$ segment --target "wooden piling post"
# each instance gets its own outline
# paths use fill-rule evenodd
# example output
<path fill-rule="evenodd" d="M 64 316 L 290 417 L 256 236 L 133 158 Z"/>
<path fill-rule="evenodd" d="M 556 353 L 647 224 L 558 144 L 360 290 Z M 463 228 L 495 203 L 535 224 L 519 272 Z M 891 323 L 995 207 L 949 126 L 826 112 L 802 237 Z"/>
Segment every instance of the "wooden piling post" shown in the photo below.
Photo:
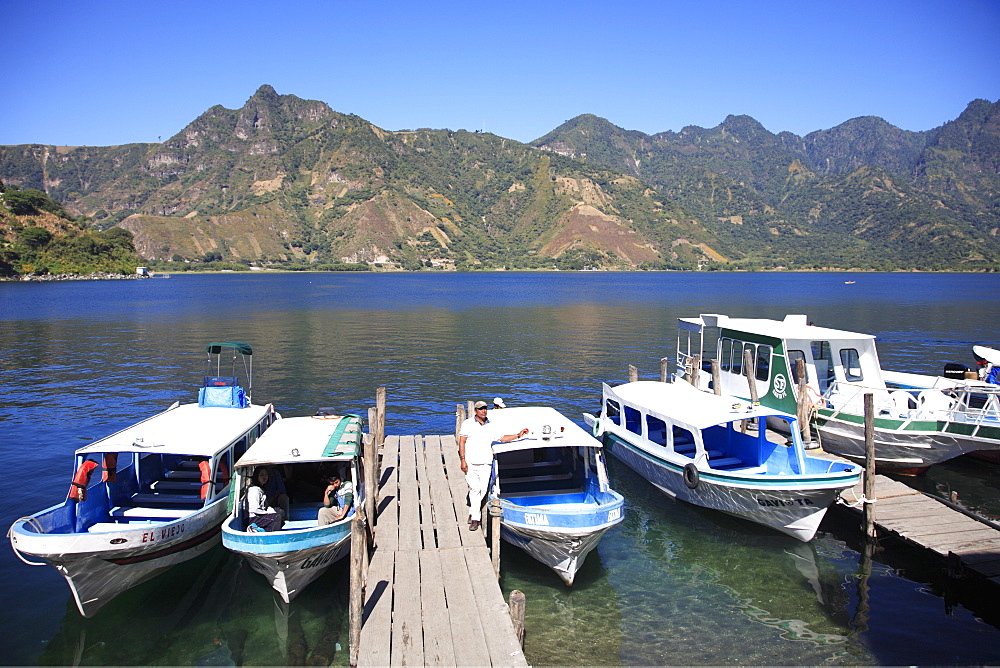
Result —
<path fill-rule="evenodd" d="M 384 443 L 386 419 L 386 388 L 383 386 L 376 389 L 376 406 L 378 421 L 376 435 L 377 437 L 375 443 L 377 449 Z"/>
<path fill-rule="evenodd" d="M 489 510 L 490 526 L 491 553 L 492 563 L 497 579 L 500 579 L 500 528 L 502 511 L 499 499 L 491 499 Z"/>
<path fill-rule="evenodd" d="M 358 509 L 351 523 L 351 536 L 350 607 L 349 613 L 350 619 L 349 642 L 350 666 L 357 666 L 360 648 L 360 643 L 364 604 L 365 572 L 365 563 L 367 559 L 367 550 L 364 511 L 363 507 Z"/>
<path fill-rule="evenodd" d="M 509 597 L 509 606 L 511 618 L 518 641 L 523 649 L 524 639 L 524 625 L 526 602 L 526 597 L 520 590 L 513 590 Z"/>
<path fill-rule="evenodd" d="M 465 421 L 466 417 L 466 410 L 464 404 L 456 404 L 456 415 L 455 434 L 455 438 L 458 439 L 460 434 L 461 425 Z"/>
<path fill-rule="evenodd" d="M 377 522 L 375 511 L 375 501 L 377 494 L 377 486 L 378 482 L 377 471 L 378 466 L 375 442 L 374 436 L 370 432 L 364 436 L 363 445 L 365 496 L 364 504 L 366 517 L 370 518 L 370 524 L 373 528 Z M 369 409 L 369 416 L 373 413 L 376 409 Z"/>
<path fill-rule="evenodd" d="M 695 354 L 691 360 L 691 372 L 688 379 L 693 386 L 697 388 L 699 387 L 701 364 L 701 354 Z"/>
<path fill-rule="evenodd" d="M 638 370 L 636 366 L 630 364 L 628 367 L 629 382 L 636 382 L 638 379 Z"/>
<path fill-rule="evenodd" d="M 713 391 L 715 395 L 722 395 L 720 363 L 718 359 L 711 359 L 711 367 Z"/>
<path fill-rule="evenodd" d="M 660 359 L 660 382 L 666 383 L 668 379 L 669 375 L 669 367 L 670 361 L 668 357 L 665 357 Z"/>
<path fill-rule="evenodd" d="M 755 371 L 753 356 L 750 350 L 744 349 L 744 371 L 748 380 L 749 390 L 752 403 L 755 405 L 759 405 L 759 396 L 756 384 Z"/>
<path fill-rule="evenodd" d="M 876 539 L 874 497 L 874 490 L 876 469 L 875 458 L 874 431 L 874 404 L 873 393 L 867 392 L 863 395 L 864 405 L 865 460 L 863 490 L 864 504 L 863 508 L 864 534 L 867 539 L 872 540 Z"/>
<path fill-rule="evenodd" d="M 797 416 L 799 423 L 802 440 L 805 447 L 808 447 L 812 440 L 810 425 L 810 403 L 807 393 L 807 382 L 805 364 L 804 360 L 800 358 L 796 360 L 794 372 L 797 386 Z"/>

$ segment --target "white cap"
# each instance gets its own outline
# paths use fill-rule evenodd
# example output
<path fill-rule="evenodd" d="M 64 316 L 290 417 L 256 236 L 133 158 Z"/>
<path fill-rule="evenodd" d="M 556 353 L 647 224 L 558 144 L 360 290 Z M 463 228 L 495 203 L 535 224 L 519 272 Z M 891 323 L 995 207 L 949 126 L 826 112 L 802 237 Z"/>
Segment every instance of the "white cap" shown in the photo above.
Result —
<path fill-rule="evenodd" d="M 500 408 L 506 408 L 506 406 L 502 398 L 498 397 L 494 397 L 493 402 L 494 406 L 496 406 Z"/>

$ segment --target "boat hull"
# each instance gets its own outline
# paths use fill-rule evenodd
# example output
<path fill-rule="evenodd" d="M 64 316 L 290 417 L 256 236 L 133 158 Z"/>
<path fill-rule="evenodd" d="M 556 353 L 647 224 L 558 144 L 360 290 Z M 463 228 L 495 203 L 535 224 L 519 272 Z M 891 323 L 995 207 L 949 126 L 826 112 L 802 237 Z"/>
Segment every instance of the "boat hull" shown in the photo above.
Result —
<path fill-rule="evenodd" d="M 876 468 L 918 472 L 934 464 L 975 452 L 1000 454 L 1000 427 L 971 425 L 957 422 L 943 423 L 936 421 L 911 422 L 907 424 L 899 420 L 876 419 L 874 434 Z M 822 409 L 814 422 L 824 451 L 862 462 L 865 457 L 864 417 L 855 415 L 834 417 L 832 413 Z"/>
<path fill-rule="evenodd" d="M 568 585 L 573 585 L 576 574 L 588 555 L 597 545 L 609 526 L 595 530 L 555 531 L 512 525 L 501 521 L 501 537 L 508 543 L 520 548 L 535 559 L 549 567 Z"/>
<path fill-rule="evenodd" d="M 201 555 L 219 543 L 220 524 L 225 515 L 225 500 L 221 499 L 203 510 L 172 522 L 155 525 L 151 524 L 127 530 L 86 533 L 38 533 L 30 529 L 24 520 L 15 523 L 10 534 L 12 545 L 18 553 L 37 558 L 54 567 L 66 579 L 80 613 L 85 617 L 91 617 L 119 594 L 157 575 L 168 568 Z"/>
<path fill-rule="evenodd" d="M 650 453 L 614 433 L 606 432 L 606 448 L 615 456 L 667 495 L 695 505 L 720 511 L 776 530 L 805 542 L 813 538 L 829 506 L 835 502 L 842 490 L 853 486 L 859 479 L 858 474 L 842 476 L 836 480 L 818 480 L 812 484 L 791 475 L 778 480 L 764 475 L 740 476 L 701 471 L 696 488 L 689 487 L 684 478 L 684 464 L 671 462 Z"/>
<path fill-rule="evenodd" d="M 305 587 L 318 578 L 332 565 L 350 553 L 350 520 L 333 525 L 267 533 L 248 533 L 236 529 L 238 520 L 231 518 L 223 525 L 223 542 L 226 548 L 245 557 L 252 569 L 261 574 L 286 603 L 291 602 Z"/>

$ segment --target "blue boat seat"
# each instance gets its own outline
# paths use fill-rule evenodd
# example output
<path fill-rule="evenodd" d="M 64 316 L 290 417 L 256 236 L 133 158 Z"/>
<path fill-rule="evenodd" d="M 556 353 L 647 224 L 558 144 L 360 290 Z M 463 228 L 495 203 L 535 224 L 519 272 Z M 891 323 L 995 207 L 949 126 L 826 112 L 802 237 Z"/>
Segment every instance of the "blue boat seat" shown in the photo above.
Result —
<path fill-rule="evenodd" d="M 162 480 L 154 482 L 150 485 L 150 489 L 156 492 L 165 491 L 185 491 L 200 494 L 201 484 L 198 480 L 187 481 L 189 480 Z"/>
<path fill-rule="evenodd" d="M 132 496 L 130 500 L 137 505 L 146 505 L 161 506 L 166 505 L 193 506 L 198 507 L 202 506 L 204 502 L 199 495 L 195 496 L 191 495 L 171 494 L 143 493 L 137 493 Z"/>
<path fill-rule="evenodd" d="M 727 458 L 709 459 L 709 466 L 716 469 L 729 468 L 735 468 L 745 466 L 743 461 L 735 457 L 725 457 Z"/>

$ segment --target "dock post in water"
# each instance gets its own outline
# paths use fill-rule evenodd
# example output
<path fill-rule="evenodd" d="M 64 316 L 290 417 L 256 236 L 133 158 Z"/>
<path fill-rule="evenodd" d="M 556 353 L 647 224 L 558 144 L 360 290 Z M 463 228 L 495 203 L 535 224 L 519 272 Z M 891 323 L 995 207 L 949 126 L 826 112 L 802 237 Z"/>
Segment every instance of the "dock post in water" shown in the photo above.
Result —
<path fill-rule="evenodd" d="M 872 392 L 866 392 L 863 397 L 864 403 L 865 462 L 864 483 L 863 493 L 864 501 L 863 513 L 864 523 L 864 534 L 867 540 L 874 540 L 876 536 L 874 500 L 874 489 L 876 470 L 874 436 L 874 401 Z"/>
<path fill-rule="evenodd" d="M 498 580 L 500 577 L 500 527 L 502 512 L 499 499 L 491 499 L 489 511 L 490 521 L 491 556 L 493 567 Z"/>
<path fill-rule="evenodd" d="M 796 379 L 797 391 L 797 416 L 799 423 L 801 435 L 804 447 L 809 448 L 812 443 L 812 437 L 810 425 L 810 416 L 811 412 L 810 403 L 808 396 L 806 371 L 804 359 L 798 358 L 795 363 L 794 374 Z"/>
<path fill-rule="evenodd" d="M 350 597 L 349 624 L 350 666 L 357 666 L 358 662 L 360 649 L 365 595 L 365 574 L 367 570 L 367 551 L 366 530 L 364 524 L 364 507 L 357 510 L 351 524 L 351 544 Z"/>
<path fill-rule="evenodd" d="M 376 489 L 378 477 L 377 472 L 378 465 L 377 460 L 377 446 L 375 442 L 375 436 L 370 432 L 363 438 L 363 450 L 365 497 L 364 505 L 366 517 L 371 518 L 369 522 L 373 530 L 376 523 L 375 506 Z M 370 423 L 371 425 L 371 416 L 375 409 L 369 409 Z"/>
<path fill-rule="evenodd" d="M 665 357 L 660 359 L 660 378 L 661 382 L 666 383 L 668 379 L 669 373 L 669 357 Z"/>
<path fill-rule="evenodd" d="M 721 396 L 722 392 L 721 381 L 720 363 L 718 359 L 711 359 L 711 367 L 713 390 L 714 394 Z"/>
<path fill-rule="evenodd" d="M 638 370 L 636 366 L 630 364 L 628 367 L 629 382 L 636 382 L 638 379 Z"/>
<path fill-rule="evenodd" d="M 523 649 L 524 639 L 524 625 L 526 602 L 526 596 L 519 590 L 513 590 L 509 597 L 509 608 L 511 618 L 518 641 Z"/>

